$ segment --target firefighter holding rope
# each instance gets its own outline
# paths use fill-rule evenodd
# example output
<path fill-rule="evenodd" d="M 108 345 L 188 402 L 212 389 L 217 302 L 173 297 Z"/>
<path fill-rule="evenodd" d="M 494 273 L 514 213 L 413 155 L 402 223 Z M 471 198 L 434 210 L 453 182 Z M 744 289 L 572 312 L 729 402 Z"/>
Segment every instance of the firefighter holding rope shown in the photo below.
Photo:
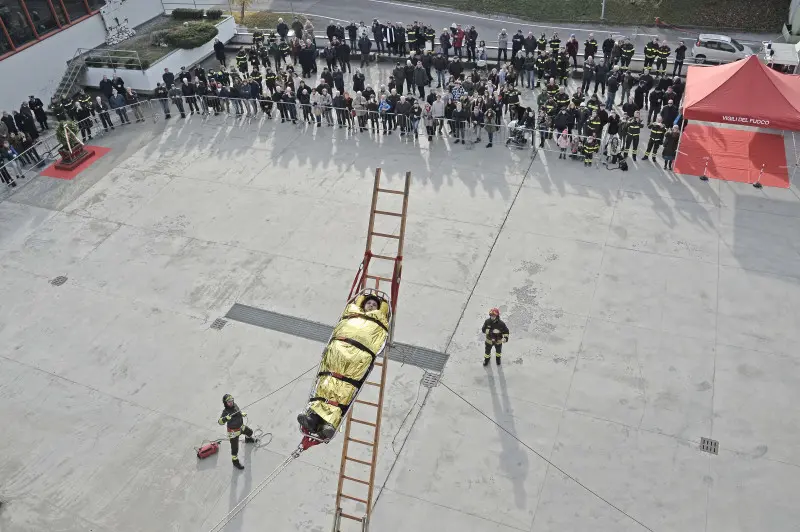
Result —
<path fill-rule="evenodd" d="M 254 436 L 253 430 L 244 424 L 244 418 L 248 415 L 241 411 L 234 401 L 234 397 L 228 393 L 223 396 L 223 402 L 224 408 L 218 422 L 219 425 L 226 425 L 228 437 L 230 443 L 233 466 L 241 470 L 245 468 L 238 459 L 239 439 L 241 434 L 245 434 L 245 443 L 256 443 L 259 441 Z"/>

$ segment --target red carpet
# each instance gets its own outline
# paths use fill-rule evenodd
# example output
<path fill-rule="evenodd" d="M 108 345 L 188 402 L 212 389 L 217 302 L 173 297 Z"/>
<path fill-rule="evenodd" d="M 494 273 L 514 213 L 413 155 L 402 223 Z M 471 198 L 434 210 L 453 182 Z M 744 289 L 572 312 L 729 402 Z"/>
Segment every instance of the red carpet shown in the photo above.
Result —
<path fill-rule="evenodd" d="M 789 179 L 785 149 L 784 138 L 780 135 L 694 124 L 690 123 L 684 131 L 680 146 L 680 152 L 675 162 L 674 169 L 676 173 L 695 176 L 702 176 L 708 158 L 706 177 L 737 182 L 754 183 L 758 178 L 764 164 L 764 171 L 760 181 L 763 186 L 789 188 Z"/>
<path fill-rule="evenodd" d="M 54 163 L 41 172 L 41 175 L 60 179 L 71 180 L 111 150 L 110 148 L 97 146 L 92 146 L 86 145 L 85 148 L 90 148 L 94 151 L 93 155 L 84 161 L 74 169 L 70 171 L 64 171 L 56 169 Z"/>

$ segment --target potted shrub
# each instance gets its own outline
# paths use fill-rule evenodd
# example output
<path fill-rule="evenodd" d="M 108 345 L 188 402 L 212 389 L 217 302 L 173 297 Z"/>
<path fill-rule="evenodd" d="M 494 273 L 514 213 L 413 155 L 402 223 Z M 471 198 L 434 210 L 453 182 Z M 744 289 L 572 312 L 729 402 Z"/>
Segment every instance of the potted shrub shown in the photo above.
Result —
<path fill-rule="evenodd" d="M 186 22 L 181 26 L 171 29 L 166 37 L 166 41 L 171 45 L 183 49 L 191 49 L 199 47 L 215 38 L 218 34 L 218 30 L 216 26 L 207 22 L 196 22 L 190 23 Z"/>

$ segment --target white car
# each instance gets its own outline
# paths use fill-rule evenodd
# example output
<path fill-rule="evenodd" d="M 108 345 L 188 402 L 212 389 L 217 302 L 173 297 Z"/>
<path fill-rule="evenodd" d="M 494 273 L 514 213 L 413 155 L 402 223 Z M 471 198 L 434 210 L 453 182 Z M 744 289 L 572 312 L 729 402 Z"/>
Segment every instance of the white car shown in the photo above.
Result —
<path fill-rule="evenodd" d="M 692 55 L 697 63 L 704 63 L 708 62 L 719 63 L 730 63 L 750 56 L 754 54 L 752 49 L 727 36 L 712 34 L 701 34 L 692 47 Z"/>

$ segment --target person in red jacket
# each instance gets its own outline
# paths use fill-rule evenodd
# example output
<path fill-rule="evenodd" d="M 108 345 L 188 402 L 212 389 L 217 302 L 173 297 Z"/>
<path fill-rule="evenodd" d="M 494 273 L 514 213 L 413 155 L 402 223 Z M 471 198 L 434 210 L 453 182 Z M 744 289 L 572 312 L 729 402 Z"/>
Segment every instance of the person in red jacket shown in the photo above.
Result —
<path fill-rule="evenodd" d="M 574 68 L 577 68 L 577 59 L 579 44 L 574 34 L 572 34 L 570 39 L 565 44 L 567 55 L 572 59 Z"/>
<path fill-rule="evenodd" d="M 489 317 L 484 323 L 481 332 L 485 334 L 485 355 L 483 365 L 485 366 L 489 364 L 492 346 L 494 346 L 496 353 L 496 364 L 501 365 L 502 344 L 508 342 L 509 330 L 505 323 L 500 318 L 500 312 L 498 308 L 492 308 L 489 312 Z"/>
<path fill-rule="evenodd" d="M 462 49 L 464 42 L 465 37 L 465 33 L 460 24 L 458 24 L 456 29 L 453 40 L 454 53 L 457 57 L 462 58 Z"/>

